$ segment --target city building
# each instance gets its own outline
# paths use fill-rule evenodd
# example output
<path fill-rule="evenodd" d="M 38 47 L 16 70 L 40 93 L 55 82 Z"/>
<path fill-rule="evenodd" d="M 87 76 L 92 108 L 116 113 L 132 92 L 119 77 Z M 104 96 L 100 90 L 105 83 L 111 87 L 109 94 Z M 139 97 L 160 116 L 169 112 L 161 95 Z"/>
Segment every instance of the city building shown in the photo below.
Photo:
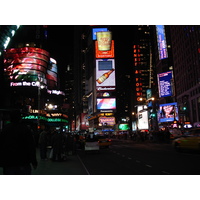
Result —
<path fill-rule="evenodd" d="M 1 106 L 8 112 L 13 109 L 20 109 L 23 115 L 23 121 L 32 124 L 32 128 L 36 131 L 47 126 L 52 126 L 62 131 L 63 127 L 66 128 L 68 124 L 68 117 L 62 108 L 65 96 L 64 92 L 60 90 L 59 86 L 58 69 L 56 60 L 51 57 L 48 51 L 48 27 L 40 25 L 26 25 L 20 27 L 13 38 L 4 50 L 2 56 L 4 60 L 3 64 L 1 65 L 1 69 L 5 69 L 3 74 L 5 82 L 3 86 L 4 90 L 6 91 L 5 96 L 6 101 Z M 7 117 L 1 119 L 2 127 L 9 118 Z"/>
<path fill-rule="evenodd" d="M 179 109 L 179 120 L 183 127 L 191 126 L 199 127 L 200 125 L 200 76 L 200 25 L 172 25 L 169 26 L 171 38 L 172 51 L 174 64 L 174 75 L 175 79 L 174 80 L 176 91 L 176 97 Z"/>

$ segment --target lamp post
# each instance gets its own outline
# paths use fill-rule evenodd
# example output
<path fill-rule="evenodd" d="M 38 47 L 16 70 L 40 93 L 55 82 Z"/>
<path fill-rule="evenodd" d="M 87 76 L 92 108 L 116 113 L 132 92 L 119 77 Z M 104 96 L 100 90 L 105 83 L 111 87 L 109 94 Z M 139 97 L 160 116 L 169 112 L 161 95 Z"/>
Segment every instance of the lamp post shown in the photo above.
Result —
<path fill-rule="evenodd" d="M 41 102 L 41 89 L 45 88 L 44 87 L 43 84 L 42 86 L 40 81 L 38 81 L 37 80 L 36 85 L 38 88 L 38 114 L 37 123 L 38 131 L 39 133 L 40 125 L 40 116 L 41 104 L 40 106 Z"/>

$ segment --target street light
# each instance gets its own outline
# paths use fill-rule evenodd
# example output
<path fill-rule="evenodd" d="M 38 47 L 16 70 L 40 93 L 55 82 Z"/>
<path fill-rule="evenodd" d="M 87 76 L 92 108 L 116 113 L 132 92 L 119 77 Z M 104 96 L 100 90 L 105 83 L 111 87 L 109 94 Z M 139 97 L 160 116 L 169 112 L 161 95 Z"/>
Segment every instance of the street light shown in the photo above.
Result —
<path fill-rule="evenodd" d="M 40 113 L 41 105 L 40 107 L 41 99 L 41 89 L 44 89 L 44 85 L 41 85 L 41 83 L 42 82 L 38 81 L 37 80 L 36 85 L 38 88 L 38 120 L 37 118 L 38 132 L 40 128 Z"/>

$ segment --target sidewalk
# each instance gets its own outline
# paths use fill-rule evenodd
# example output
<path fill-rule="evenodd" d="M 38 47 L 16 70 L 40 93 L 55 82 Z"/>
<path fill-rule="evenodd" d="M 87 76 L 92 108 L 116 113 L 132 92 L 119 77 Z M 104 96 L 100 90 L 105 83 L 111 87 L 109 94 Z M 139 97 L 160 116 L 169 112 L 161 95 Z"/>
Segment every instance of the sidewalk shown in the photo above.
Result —
<path fill-rule="evenodd" d="M 49 160 L 41 160 L 39 154 L 39 149 L 37 149 L 37 152 L 38 166 L 36 170 L 33 169 L 32 171 L 32 175 L 88 175 L 87 171 L 81 161 L 78 155 L 74 155 L 68 156 L 67 157 L 66 161 L 58 162 L 54 162 L 48 159 Z M 0 170 L 0 175 L 3 175 L 3 171 L 1 167 Z"/>

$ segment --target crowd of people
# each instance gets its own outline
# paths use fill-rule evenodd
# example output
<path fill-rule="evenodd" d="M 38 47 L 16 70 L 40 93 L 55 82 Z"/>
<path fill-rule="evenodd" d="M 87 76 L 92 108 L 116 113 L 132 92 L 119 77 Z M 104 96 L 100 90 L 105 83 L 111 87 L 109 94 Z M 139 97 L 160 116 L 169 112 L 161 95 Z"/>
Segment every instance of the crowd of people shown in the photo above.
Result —
<path fill-rule="evenodd" d="M 38 164 L 36 153 L 37 146 L 39 149 L 40 155 L 40 159 L 43 160 L 51 159 L 53 161 L 61 161 L 65 160 L 67 155 L 71 155 L 76 153 L 76 136 L 69 133 L 63 133 L 47 127 L 38 134 L 38 132 L 34 132 L 30 126 L 23 123 L 21 117 L 20 111 L 14 111 L 10 113 L 10 123 L 6 125 L 0 133 L 0 165 L 3 169 L 3 175 L 31 175 L 32 169 L 36 169 Z"/>
<path fill-rule="evenodd" d="M 65 160 L 67 155 L 71 155 L 76 153 L 76 140 L 75 136 L 69 133 L 64 132 L 62 133 L 58 131 L 49 129 L 50 128 L 46 128 L 39 134 L 38 146 L 40 150 L 40 158 L 43 160 L 51 159 L 53 161 L 61 161 Z"/>

